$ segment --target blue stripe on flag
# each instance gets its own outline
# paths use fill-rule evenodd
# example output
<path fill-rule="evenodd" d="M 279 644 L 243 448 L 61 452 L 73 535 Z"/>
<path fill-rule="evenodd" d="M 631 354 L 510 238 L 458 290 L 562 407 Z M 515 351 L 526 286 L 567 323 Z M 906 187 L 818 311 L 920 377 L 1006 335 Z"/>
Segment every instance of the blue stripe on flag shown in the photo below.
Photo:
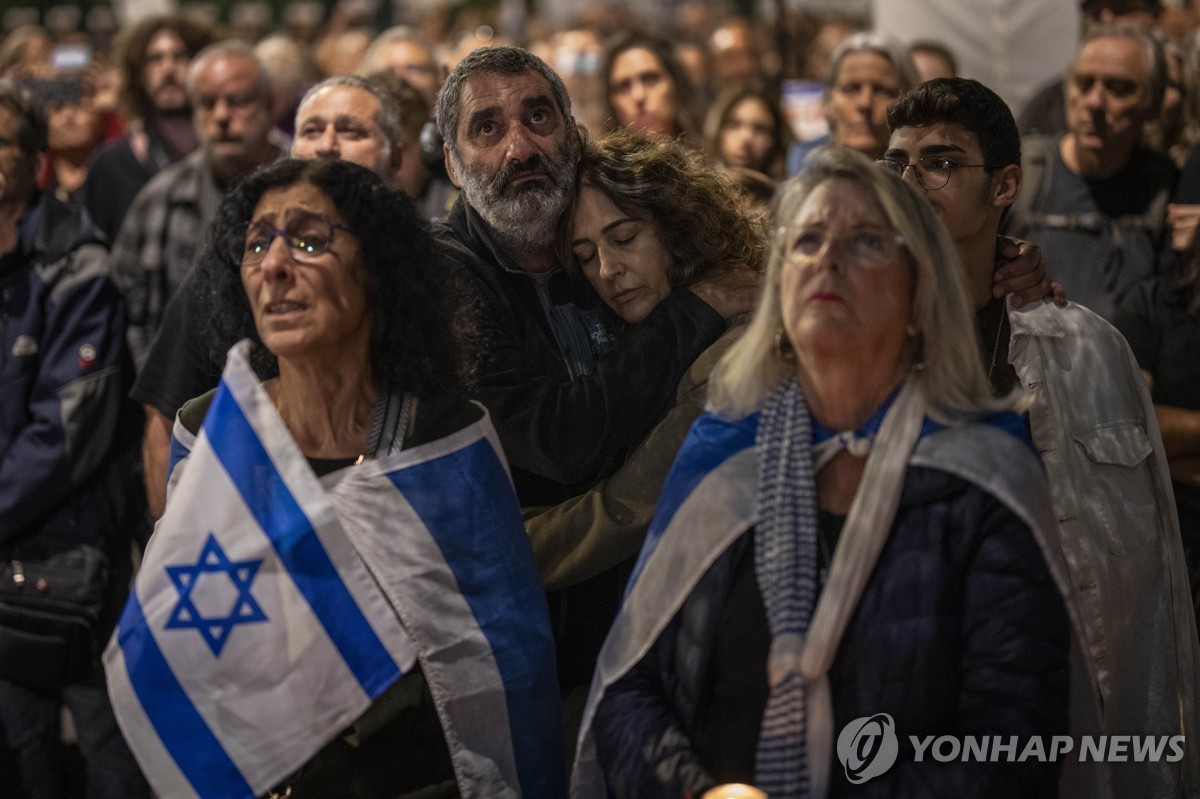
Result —
<path fill-rule="evenodd" d="M 488 440 L 482 439 L 447 456 L 387 475 L 415 510 L 434 539 L 454 575 L 461 592 L 488 641 L 504 684 L 517 772 L 523 797 L 559 797 L 565 795 L 557 754 L 560 744 L 556 677 L 546 601 L 509 478 Z"/>
<path fill-rule="evenodd" d="M 170 477 L 178 463 L 189 455 L 189 450 L 173 433 L 170 439 L 169 458 L 166 474 L 167 481 L 169 481 Z"/>
<path fill-rule="evenodd" d="M 204 427 L 212 447 L 257 522 L 271 541 L 280 560 L 365 692 L 375 699 L 402 674 L 401 670 L 369 624 L 313 530 L 311 523 L 295 500 L 239 405 L 223 384 L 209 411 Z"/>
<path fill-rule="evenodd" d="M 168 664 L 147 623 L 135 591 L 129 596 L 118 626 L 118 639 L 128 671 L 130 683 L 146 715 L 181 772 L 200 796 L 245 797 L 252 798 L 256 795 L 196 708 Z"/>
<path fill-rule="evenodd" d="M 703 413 L 693 424 L 666 479 L 657 504 L 656 510 L 640 554 L 628 584 L 631 588 L 677 511 L 703 478 L 731 456 L 754 444 L 759 418 L 758 412 L 733 422 L 709 413 Z"/>

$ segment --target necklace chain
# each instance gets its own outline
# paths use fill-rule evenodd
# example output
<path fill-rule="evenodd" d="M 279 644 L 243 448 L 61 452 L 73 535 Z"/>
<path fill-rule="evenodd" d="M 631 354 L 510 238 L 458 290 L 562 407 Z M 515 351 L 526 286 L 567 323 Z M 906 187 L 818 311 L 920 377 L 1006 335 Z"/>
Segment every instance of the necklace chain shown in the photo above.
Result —
<path fill-rule="evenodd" d="M 987 376 L 989 384 L 991 383 L 993 374 L 997 364 L 999 346 L 1007 316 L 1006 309 L 1002 309 L 1000 318 L 998 323 L 991 361 Z"/>

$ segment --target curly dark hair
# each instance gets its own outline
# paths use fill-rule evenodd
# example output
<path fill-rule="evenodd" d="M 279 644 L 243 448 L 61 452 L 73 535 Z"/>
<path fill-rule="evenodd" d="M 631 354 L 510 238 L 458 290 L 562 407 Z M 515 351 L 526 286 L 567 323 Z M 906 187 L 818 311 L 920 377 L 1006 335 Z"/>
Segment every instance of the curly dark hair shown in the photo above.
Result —
<path fill-rule="evenodd" d="M 559 223 L 559 257 L 573 276 L 580 273 L 571 249 L 573 219 L 581 187 L 588 186 L 601 190 L 620 210 L 637 218 L 650 218 L 672 259 L 667 276 L 672 288 L 687 286 L 713 270 L 747 266 L 760 272 L 765 262 L 766 241 L 760 226 L 745 213 L 734 188 L 702 155 L 683 143 L 632 131 L 616 130 L 595 141 L 584 142 L 576 180 L 576 189 Z"/>
<path fill-rule="evenodd" d="M 153 110 L 153 104 L 142 82 L 142 75 L 146 60 L 146 51 L 155 35 L 164 30 L 173 32 L 182 40 L 189 56 L 193 57 L 213 41 L 212 32 L 208 27 L 189 18 L 180 16 L 152 16 L 144 19 L 121 32 L 114 44 L 114 61 L 121 71 L 124 110 L 131 119 L 145 120 Z"/>
<path fill-rule="evenodd" d="M 364 289 L 371 318 L 369 347 L 372 375 L 379 390 L 410 391 L 421 397 L 437 391 L 461 392 L 468 378 L 469 323 L 451 276 L 452 271 L 410 199 L 402 192 L 388 189 L 373 172 L 350 162 L 327 159 L 284 159 L 255 171 L 228 193 L 210 230 L 200 267 L 213 276 L 208 307 L 212 353 L 220 363 L 231 344 L 246 337 L 252 340 L 252 361 L 262 377 L 277 373 L 278 363 L 260 340 L 240 275 L 240 266 L 221 243 L 236 229 L 248 221 L 262 196 L 269 190 L 307 183 L 322 191 L 337 208 L 341 223 L 358 238 L 366 278 Z"/>

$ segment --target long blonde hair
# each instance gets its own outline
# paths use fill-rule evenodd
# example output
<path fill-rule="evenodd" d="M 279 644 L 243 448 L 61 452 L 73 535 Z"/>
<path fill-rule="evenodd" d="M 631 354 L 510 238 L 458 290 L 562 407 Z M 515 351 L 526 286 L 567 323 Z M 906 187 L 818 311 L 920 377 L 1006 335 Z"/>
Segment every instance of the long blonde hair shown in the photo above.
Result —
<path fill-rule="evenodd" d="M 785 254 L 785 230 L 812 191 L 827 180 L 846 177 L 864 187 L 876 198 L 893 228 L 904 237 L 916 271 L 912 315 L 918 338 L 917 359 L 923 364 L 916 376 L 930 416 L 943 424 L 956 424 L 991 411 L 1020 408 L 1020 396 L 994 398 L 981 364 L 978 335 L 965 287 L 963 272 L 953 241 L 930 204 L 893 173 L 877 166 L 857 151 L 836 147 L 815 151 L 800 174 L 781 185 L 772 214 L 772 241 L 762 295 L 755 313 L 743 337 L 730 348 L 716 366 L 710 379 L 710 407 L 726 416 L 739 417 L 756 411 L 767 395 L 796 368 L 782 359 L 777 343 L 783 330 L 780 306 L 780 276 Z"/>

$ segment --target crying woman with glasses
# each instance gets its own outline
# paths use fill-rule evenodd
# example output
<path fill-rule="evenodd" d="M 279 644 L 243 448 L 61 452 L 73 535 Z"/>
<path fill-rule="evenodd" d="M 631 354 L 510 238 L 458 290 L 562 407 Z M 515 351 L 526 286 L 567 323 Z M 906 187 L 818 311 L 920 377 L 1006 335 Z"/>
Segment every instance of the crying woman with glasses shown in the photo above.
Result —
<path fill-rule="evenodd" d="M 176 422 L 172 452 L 185 454 L 170 475 L 167 505 L 149 549 L 174 547 L 185 564 L 217 545 L 237 564 L 261 561 L 238 612 L 254 621 L 230 629 L 219 659 L 193 656 L 171 664 L 181 684 L 201 684 L 192 702 L 218 704 L 234 696 L 238 723 L 210 725 L 255 795 L 302 797 L 513 795 L 556 797 L 562 790 L 553 643 L 546 605 L 500 447 L 484 408 L 463 398 L 464 326 L 430 234 L 410 200 L 355 163 L 318 159 L 281 161 L 252 174 L 225 198 L 205 256 L 218 262 L 211 340 L 232 342 L 220 388 L 184 405 Z M 228 480 L 254 516 L 249 522 L 228 521 L 230 503 L 214 493 Z M 229 477 L 200 479 L 213 452 Z M 181 650 L 198 640 L 186 630 L 165 629 Z M 197 781 L 219 770 L 222 760 L 197 767 Z M 346 592 L 354 598 L 332 611 L 325 606 Z M 362 644 L 371 657 L 346 654 Z"/>

